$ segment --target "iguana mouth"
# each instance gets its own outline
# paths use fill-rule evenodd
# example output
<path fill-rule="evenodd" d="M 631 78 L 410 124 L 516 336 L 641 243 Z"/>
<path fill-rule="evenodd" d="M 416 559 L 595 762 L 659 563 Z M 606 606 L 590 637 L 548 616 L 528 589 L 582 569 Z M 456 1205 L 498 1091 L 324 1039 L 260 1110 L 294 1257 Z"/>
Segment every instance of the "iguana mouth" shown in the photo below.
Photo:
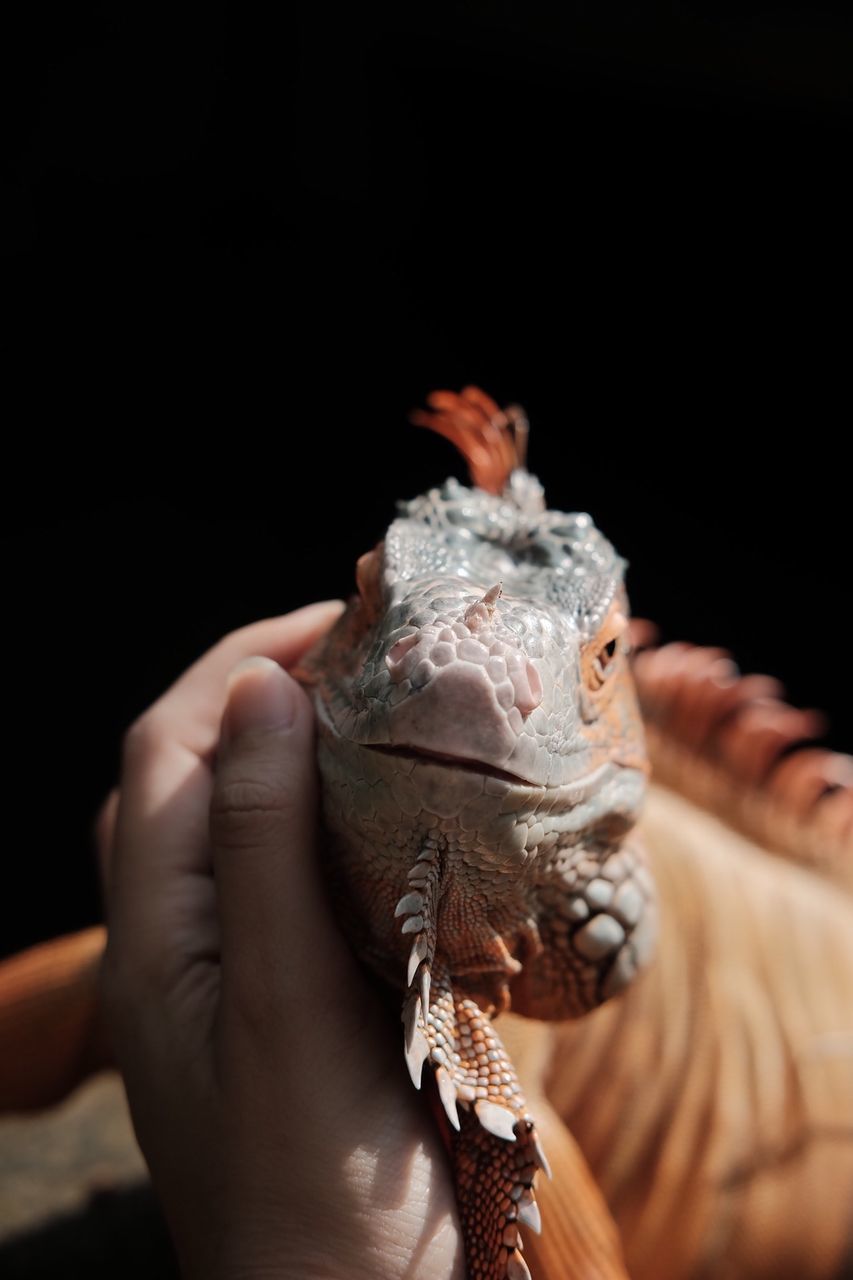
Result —
<path fill-rule="evenodd" d="M 466 758 L 421 747 L 407 746 L 391 746 L 383 744 L 365 744 L 371 750 L 400 758 L 419 760 L 424 760 L 441 765 L 451 766 L 456 770 L 462 770 L 492 777 L 516 785 L 521 785 L 543 791 L 547 789 L 543 784 L 534 782 L 522 776 L 496 767 L 479 760 Z"/>

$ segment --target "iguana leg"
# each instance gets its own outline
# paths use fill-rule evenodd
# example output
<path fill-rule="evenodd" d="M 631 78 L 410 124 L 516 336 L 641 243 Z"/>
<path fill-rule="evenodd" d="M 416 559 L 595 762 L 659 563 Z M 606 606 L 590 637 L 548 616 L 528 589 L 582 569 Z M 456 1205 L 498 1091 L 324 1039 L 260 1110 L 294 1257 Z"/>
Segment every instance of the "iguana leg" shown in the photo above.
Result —
<path fill-rule="evenodd" d="M 466 1249 L 468 1272 L 471 1280 L 522 1280 L 530 1274 L 520 1253 L 519 1228 L 522 1224 L 539 1231 L 539 1212 L 532 1189 L 535 1170 L 548 1168 L 511 1062 L 489 1018 L 471 997 L 454 995 L 448 974 L 434 965 L 429 1008 L 425 1018 L 419 992 L 409 991 L 404 1007 L 406 1057 L 414 1083 L 419 1088 L 424 1061 L 433 1065 L 439 1095 L 453 1130 L 451 1148 Z"/>
<path fill-rule="evenodd" d="M 636 839 L 618 849 L 596 854 L 587 851 L 551 868 L 533 889 L 539 947 L 524 960 L 521 974 L 511 981 L 512 1011 L 541 1020 L 562 1020 L 582 1015 L 623 990 L 645 966 L 653 953 L 657 929 L 657 918 L 654 885 L 645 865 L 645 854 Z"/>

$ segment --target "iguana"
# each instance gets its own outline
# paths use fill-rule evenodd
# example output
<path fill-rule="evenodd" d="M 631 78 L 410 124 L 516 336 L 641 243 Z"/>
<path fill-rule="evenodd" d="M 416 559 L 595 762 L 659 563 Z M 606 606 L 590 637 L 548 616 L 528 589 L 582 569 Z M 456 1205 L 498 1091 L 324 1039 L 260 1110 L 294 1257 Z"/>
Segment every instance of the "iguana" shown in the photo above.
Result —
<path fill-rule="evenodd" d="M 785 706 L 774 681 L 740 676 L 726 654 L 682 645 L 648 649 L 649 629 L 629 624 L 623 561 L 587 516 L 546 510 L 542 488 L 524 466 L 525 417 L 517 407 L 504 412 L 476 387 L 437 393 L 413 420 L 451 437 L 469 460 L 473 488 L 452 481 L 401 506 L 382 543 L 357 563 L 358 592 L 334 629 L 299 667 L 317 708 L 328 872 L 342 922 L 359 957 L 401 994 L 404 1052 L 416 1086 L 428 1062 L 453 1163 L 470 1275 L 478 1280 L 560 1277 L 834 1276 L 853 1243 L 853 761 L 815 748 L 794 750 L 817 729 L 813 717 Z M 101 939 L 90 934 L 70 968 L 92 973 Z M 646 796 L 650 759 L 658 785 Z M 86 1017 L 77 1014 L 77 1033 L 85 1044 Z"/>

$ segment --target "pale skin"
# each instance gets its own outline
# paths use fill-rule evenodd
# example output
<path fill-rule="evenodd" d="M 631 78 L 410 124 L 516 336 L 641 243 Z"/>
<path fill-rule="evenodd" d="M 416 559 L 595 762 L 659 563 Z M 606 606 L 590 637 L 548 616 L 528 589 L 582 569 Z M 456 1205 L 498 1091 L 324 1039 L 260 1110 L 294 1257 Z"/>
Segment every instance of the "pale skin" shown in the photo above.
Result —
<path fill-rule="evenodd" d="M 342 605 L 329 601 L 235 631 L 203 656 L 133 725 L 125 737 L 120 785 L 98 822 L 110 928 L 103 983 L 111 1040 L 124 1077 L 135 1128 L 188 1280 L 269 1280 L 294 1277 L 463 1280 L 464 1266 L 449 1165 L 429 1110 L 411 1087 L 401 1052 L 401 1029 L 363 975 L 339 932 L 325 899 L 317 861 L 317 788 L 312 705 L 286 670 L 336 619 Z"/>

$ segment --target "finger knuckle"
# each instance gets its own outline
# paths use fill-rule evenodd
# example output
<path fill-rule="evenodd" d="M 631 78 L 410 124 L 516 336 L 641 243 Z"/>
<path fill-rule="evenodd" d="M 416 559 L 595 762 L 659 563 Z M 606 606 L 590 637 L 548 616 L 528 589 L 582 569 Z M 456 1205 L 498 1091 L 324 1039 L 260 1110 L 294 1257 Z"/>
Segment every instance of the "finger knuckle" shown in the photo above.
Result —
<path fill-rule="evenodd" d="M 157 722 L 153 710 L 149 709 L 134 720 L 124 733 L 122 741 L 122 763 L 124 768 L 132 768 L 140 761 L 147 759 L 154 747 L 157 740 Z"/>
<path fill-rule="evenodd" d="M 228 848 L 244 848 L 263 843 L 280 832 L 292 808 L 287 794 L 270 780 L 257 777 L 250 778 L 237 775 L 223 780 L 215 793 L 211 808 L 211 829 L 214 840 L 218 845 Z"/>

